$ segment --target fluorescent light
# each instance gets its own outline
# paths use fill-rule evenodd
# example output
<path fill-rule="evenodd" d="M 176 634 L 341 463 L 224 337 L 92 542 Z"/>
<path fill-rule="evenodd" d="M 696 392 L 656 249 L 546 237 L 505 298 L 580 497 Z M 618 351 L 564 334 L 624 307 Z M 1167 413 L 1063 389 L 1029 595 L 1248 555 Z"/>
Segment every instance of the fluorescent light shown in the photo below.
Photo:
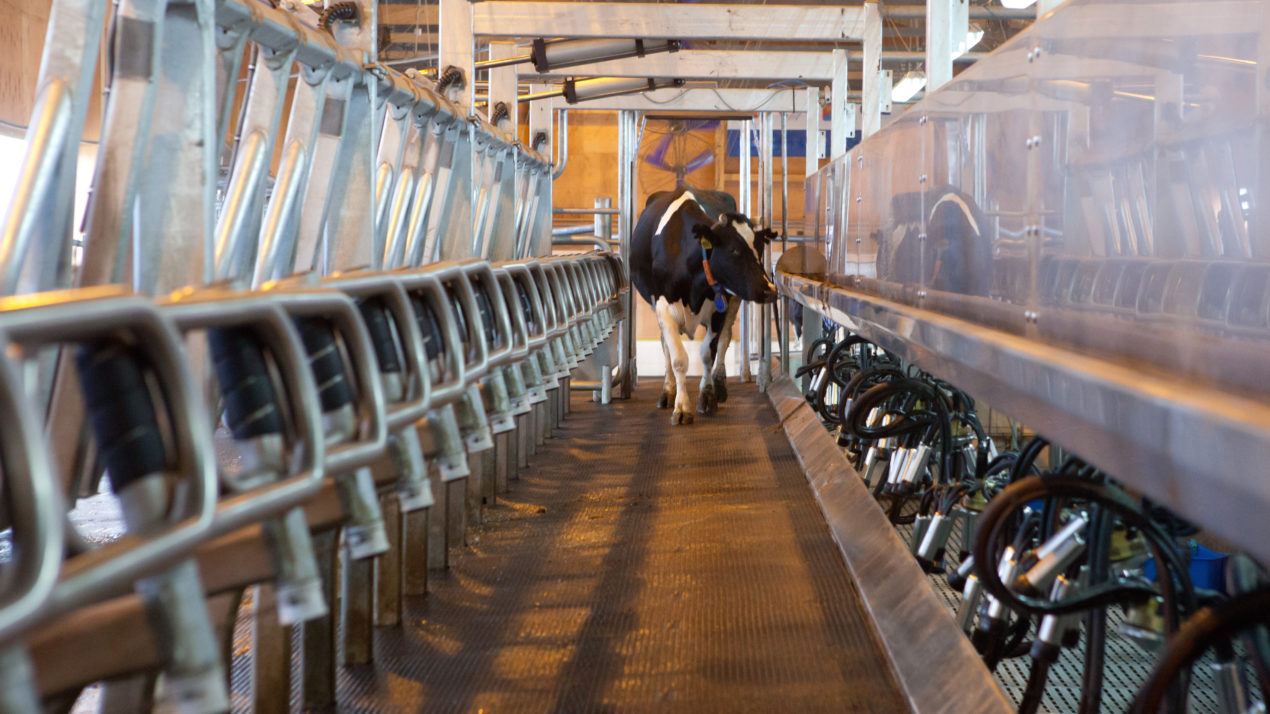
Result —
<path fill-rule="evenodd" d="M 923 71 L 917 70 L 907 72 L 900 81 L 894 84 L 892 91 L 892 101 L 899 103 L 903 103 L 907 102 L 926 86 L 926 77 Z"/>
<path fill-rule="evenodd" d="M 981 26 L 974 24 L 968 25 L 968 31 L 964 39 L 956 44 L 952 53 L 952 58 L 955 59 L 961 56 L 977 45 L 981 40 L 984 34 L 984 30 Z"/>
<path fill-rule="evenodd" d="M 1002 6 L 1009 9 L 1024 9 L 1034 4 L 1037 0 L 1001 0 Z"/>

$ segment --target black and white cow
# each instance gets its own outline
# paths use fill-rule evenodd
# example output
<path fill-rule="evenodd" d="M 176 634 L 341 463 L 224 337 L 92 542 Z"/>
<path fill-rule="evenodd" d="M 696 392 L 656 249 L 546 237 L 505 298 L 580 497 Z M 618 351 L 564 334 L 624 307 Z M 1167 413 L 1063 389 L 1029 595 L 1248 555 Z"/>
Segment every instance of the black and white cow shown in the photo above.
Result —
<path fill-rule="evenodd" d="M 703 367 L 698 404 L 699 414 L 712 415 L 727 397 L 725 359 L 733 324 L 742 300 L 773 302 L 778 293 L 762 267 L 761 256 L 776 233 L 765 229 L 756 230 L 749 219 L 736 211 L 736 201 L 727 193 L 687 188 L 650 195 L 633 234 L 629 264 L 632 284 L 656 312 L 668 369 L 658 408 L 673 406 L 672 424 L 693 423 L 686 377 L 688 358 L 679 335 L 692 338 L 700 324 L 708 327 L 700 349 Z"/>

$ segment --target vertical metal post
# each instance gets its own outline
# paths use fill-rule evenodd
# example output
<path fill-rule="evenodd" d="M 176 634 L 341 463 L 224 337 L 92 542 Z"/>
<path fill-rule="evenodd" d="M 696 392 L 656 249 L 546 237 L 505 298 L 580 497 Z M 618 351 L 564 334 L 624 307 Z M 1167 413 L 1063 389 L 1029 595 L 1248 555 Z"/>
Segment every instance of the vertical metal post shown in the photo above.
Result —
<path fill-rule="evenodd" d="M 613 366 L 605 360 L 599 365 L 598 378 L 601 387 L 594 394 L 601 404 L 607 405 L 611 403 L 613 380 Z M 594 234 L 608 245 L 612 239 L 612 216 L 606 213 L 597 213 L 594 217 Z M 593 205 L 598 209 L 610 209 L 612 205 L 612 199 L 608 197 L 596 197 Z M 607 344 L 596 348 L 604 353 L 609 349 Z M 619 359 L 619 365 L 624 369 L 625 360 Z"/>
<path fill-rule="evenodd" d="M 443 72 L 450 67 L 455 67 L 463 71 L 464 79 L 461 96 L 453 97 L 467 111 L 467 116 L 473 116 L 475 103 L 475 47 L 473 31 L 473 12 L 470 0 L 439 0 L 439 69 Z"/>
<path fill-rule="evenodd" d="M 553 119 L 554 113 L 553 102 L 549 100 L 541 100 L 530 103 L 529 118 L 529 132 L 531 143 L 536 133 L 545 133 L 547 142 L 537 148 L 549 159 L 551 158 L 555 143 Z M 544 84 L 531 84 L 530 89 L 531 93 L 544 93 L 551 90 L 552 85 Z"/>
<path fill-rule="evenodd" d="M 629 255 L 635 212 L 635 164 L 638 152 L 636 129 L 636 112 L 622 109 L 619 113 L 618 161 L 619 177 L 619 242 L 625 281 L 629 281 L 629 268 L 626 261 Z M 626 317 L 619 330 L 619 341 L 625 357 L 626 371 L 621 376 L 620 398 L 627 399 L 631 398 L 637 373 L 635 333 L 636 329 L 635 290 L 627 292 Z"/>
<path fill-rule="evenodd" d="M 403 587 L 402 576 L 403 546 L 403 517 L 395 494 L 381 497 L 381 504 L 389 546 L 387 551 L 374 560 L 375 599 L 374 608 L 374 625 L 384 627 L 398 626 L 401 620 Z"/>
<path fill-rule="evenodd" d="M 509 132 L 513 137 L 518 136 L 519 113 L 517 103 L 518 72 L 517 64 L 489 70 L 489 102 L 486 113 L 491 116 L 497 103 L 502 102 L 508 107 L 508 116 L 506 125 L 501 123 L 499 127 Z M 491 60 L 505 59 L 516 55 L 518 50 L 515 44 L 510 42 L 491 42 L 489 46 L 489 56 Z"/>
<path fill-rule="evenodd" d="M 739 165 L 738 208 L 740 212 L 748 216 L 752 215 L 751 186 L 751 154 L 752 142 L 750 136 L 750 121 L 745 121 L 729 122 L 730 127 L 739 128 Z M 742 382 L 750 382 L 753 378 L 751 370 L 750 349 L 750 303 L 743 303 L 739 315 L 740 323 L 738 353 L 738 373 Z"/>
<path fill-rule="evenodd" d="M 333 617 L 324 617 L 304 622 L 302 635 L 303 659 L 301 690 L 301 708 L 307 710 L 324 710 L 335 706 L 335 629 Z M 324 600 L 334 609 L 336 601 L 334 583 L 337 576 L 337 565 L 338 531 L 333 530 L 314 535 L 313 544 L 322 578 Z"/>
<path fill-rule="evenodd" d="M 607 243 L 612 238 L 612 216 L 607 213 L 597 213 L 594 217 L 594 234 Z M 594 199 L 594 207 L 598 209 L 611 209 L 613 200 L 609 197 L 598 197 Z"/>
<path fill-rule="evenodd" d="M 883 26 L 879 3 L 875 0 L 865 0 L 865 28 L 863 46 L 863 63 L 862 78 L 863 82 L 862 111 L 862 137 L 867 138 L 881 128 L 881 101 L 880 84 L 882 37 Z"/>
<path fill-rule="evenodd" d="M 342 591 L 340 606 L 343 645 L 341 663 L 345 665 L 367 664 L 371 661 L 373 652 L 373 641 L 374 559 L 354 559 L 346 544 L 341 553 Z"/>
<path fill-rule="evenodd" d="M 952 24 L 952 4 L 960 0 L 926 0 L 925 61 L 927 82 L 925 91 L 932 92 L 952 79 L 952 71 L 951 36 L 953 31 Z"/>
<path fill-rule="evenodd" d="M 426 595 L 428 579 L 428 550 L 429 534 L 428 523 L 432 513 L 436 508 L 436 503 L 431 507 L 403 514 L 404 528 L 402 555 L 402 569 L 403 595 Z"/>
<path fill-rule="evenodd" d="M 762 224 L 770 229 L 774 221 L 773 208 L 773 175 L 774 113 L 765 112 L 759 115 L 760 137 L 760 172 Z M 772 305 L 763 303 L 759 309 L 760 322 L 759 331 L 760 343 L 758 353 L 760 361 L 757 372 L 757 380 L 760 390 L 766 391 L 772 380 L 771 330 Z M 771 266 L 771 250 L 764 253 L 765 268 L 770 274 Z"/>
<path fill-rule="evenodd" d="M 781 218 L 782 258 L 788 249 L 789 219 L 788 190 L 789 186 L 788 175 L 788 114 L 784 112 L 780 113 L 781 122 L 781 171 L 782 183 L 781 204 L 782 214 Z M 780 353 L 780 369 L 782 375 L 787 376 L 791 373 L 789 362 L 790 327 L 793 323 L 790 319 L 790 300 L 783 295 L 780 300 L 780 315 L 778 316 Z M 815 105 L 808 105 L 808 116 L 816 115 Z M 807 136 L 809 142 L 815 135 L 809 132 Z"/>
<path fill-rule="evenodd" d="M 252 693 L 253 711 L 259 714 L 289 714 L 290 709 L 291 639 L 290 629 L 281 625 L 277 617 L 275 592 L 272 584 L 262 584 L 254 587 L 252 633 Z"/>
<path fill-rule="evenodd" d="M 829 155 L 835 158 L 845 153 L 848 134 L 846 124 L 849 85 L 848 80 L 848 60 L 849 56 L 847 50 L 837 49 L 833 51 L 833 73 L 831 89 L 831 126 L 830 133 L 831 147 Z M 866 91 L 868 82 L 866 69 Z"/>

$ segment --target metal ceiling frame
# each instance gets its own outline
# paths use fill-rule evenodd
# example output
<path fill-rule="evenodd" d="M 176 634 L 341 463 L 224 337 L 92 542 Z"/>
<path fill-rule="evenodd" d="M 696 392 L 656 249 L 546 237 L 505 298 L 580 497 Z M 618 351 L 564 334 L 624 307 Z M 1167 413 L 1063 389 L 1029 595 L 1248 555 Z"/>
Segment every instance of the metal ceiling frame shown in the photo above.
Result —
<path fill-rule="evenodd" d="M 495 0 L 472 4 L 475 35 L 490 38 L 658 38 L 686 40 L 704 40 L 810 42 L 861 42 L 864 30 L 864 9 L 860 6 L 825 6 L 631 3 L 609 2 L 514 2 Z"/>

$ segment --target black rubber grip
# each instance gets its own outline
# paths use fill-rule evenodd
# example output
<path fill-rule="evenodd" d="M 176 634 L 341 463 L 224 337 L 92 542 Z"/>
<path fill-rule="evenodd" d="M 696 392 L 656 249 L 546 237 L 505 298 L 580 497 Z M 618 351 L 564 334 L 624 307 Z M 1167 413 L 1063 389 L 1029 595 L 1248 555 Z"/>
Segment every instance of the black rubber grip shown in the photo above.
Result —
<path fill-rule="evenodd" d="M 495 329 L 495 313 L 488 294 L 482 287 L 475 291 L 476 303 L 481 316 L 484 333 L 487 345 L 492 349 L 496 349 L 501 346 L 501 334 Z"/>
<path fill-rule="evenodd" d="M 518 282 L 516 286 L 520 304 L 524 317 L 527 329 L 530 333 L 535 334 L 539 332 L 535 318 L 530 297 L 525 287 Z"/>
<path fill-rule="evenodd" d="M 417 296 L 412 296 L 411 300 L 419 329 L 421 334 L 428 361 L 435 360 L 445 353 L 445 340 L 437 317 L 429 304 Z"/>
<path fill-rule="evenodd" d="M 142 477 L 161 472 L 166 468 L 166 453 L 150 392 L 141 365 L 128 347 L 115 340 L 106 339 L 84 344 L 77 350 L 76 361 L 87 414 L 95 435 L 101 460 L 110 478 L 114 489 L 121 490 Z"/>
<path fill-rule="evenodd" d="M 221 328 L 208 331 L 208 341 L 225 411 L 225 419 L 235 439 L 242 440 L 270 434 L 280 434 L 283 430 L 283 423 L 274 386 L 269 373 L 264 350 L 256 334 L 252 330 L 243 328 Z"/>
<path fill-rule="evenodd" d="M 465 348 L 465 360 L 470 364 L 476 360 L 476 346 L 472 343 L 463 302 L 458 297 L 453 288 L 446 288 L 449 296 L 455 321 L 457 325 L 461 341 Z"/>
<path fill-rule="evenodd" d="M 353 402 L 353 394 L 345 373 L 343 361 L 330 326 L 323 319 L 299 317 L 294 320 L 307 354 L 309 362 L 318 390 L 322 411 L 326 413 L 333 412 Z"/>
<path fill-rule="evenodd" d="M 364 300 L 359 303 L 359 309 L 370 336 L 380 370 L 384 373 L 397 373 L 402 371 L 391 326 L 388 321 L 387 310 L 379 300 Z"/>

